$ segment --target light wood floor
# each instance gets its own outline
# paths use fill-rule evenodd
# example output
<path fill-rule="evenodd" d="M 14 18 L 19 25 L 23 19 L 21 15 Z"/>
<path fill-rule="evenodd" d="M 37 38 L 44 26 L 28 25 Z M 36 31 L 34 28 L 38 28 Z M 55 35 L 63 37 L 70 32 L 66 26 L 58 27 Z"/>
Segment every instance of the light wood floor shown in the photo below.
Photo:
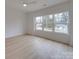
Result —
<path fill-rule="evenodd" d="M 23 36 L 19 36 L 14 38 L 6 39 L 6 54 L 5 52 L 6 56 L 6 59 L 74 59 L 72 58 L 73 54 L 72 47 L 70 47 L 66 45 L 56 42 L 42 38 L 37 37 L 33 36 L 29 36 L 25 35 Z"/>

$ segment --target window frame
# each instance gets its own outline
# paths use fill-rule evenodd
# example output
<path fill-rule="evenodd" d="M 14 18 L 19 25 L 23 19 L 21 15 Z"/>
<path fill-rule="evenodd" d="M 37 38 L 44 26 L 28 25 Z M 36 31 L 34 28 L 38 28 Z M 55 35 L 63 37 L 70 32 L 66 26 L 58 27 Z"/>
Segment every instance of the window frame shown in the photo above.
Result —
<path fill-rule="evenodd" d="M 67 22 L 57 23 L 56 23 L 54 18 L 54 32 L 66 34 L 69 34 L 69 11 L 64 11 L 66 12 L 62 12 L 54 14 L 54 16 L 57 14 L 63 13 L 67 13 L 68 14 L 67 18 L 68 16 Z M 67 27 L 67 32 L 60 32 L 62 31 L 58 32 L 55 30 L 55 25 L 57 24 L 68 24 L 66 25 Z"/>
<path fill-rule="evenodd" d="M 39 23 L 36 23 L 36 17 L 34 19 L 34 30 L 38 30 L 36 28 L 36 25 Z M 42 31 L 43 29 L 43 22 L 39 24 L 42 24 L 42 29 L 37 31 Z M 37 17 L 41 17 L 42 19 L 42 16 L 37 16 Z"/>
<path fill-rule="evenodd" d="M 46 31 L 47 32 L 53 32 L 65 34 L 69 34 L 69 11 L 65 11 L 65 12 L 56 13 L 47 15 L 41 16 L 37 16 L 38 17 L 42 17 L 42 24 L 41 22 L 42 26 L 42 30 L 37 30 L 36 27 L 36 23 L 37 25 L 36 21 L 36 17 L 34 19 L 34 30 L 37 31 L 45 31 L 44 29 L 45 25 L 44 24 L 43 16 L 44 17 L 52 15 L 52 24 L 51 22 L 52 26 L 52 31 Z M 68 17 L 67 15 L 68 19 L 67 17 L 67 22 L 63 22 L 59 24 L 62 24 L 67 24 L 67 33 L 63 32 L 56 32 L 55 29 L 56 24 L 58 24 L 58 23 L 55 22 L 55 17 L 53 17 L 57 14 L 59 14 L 61 13 L 65 14 L 63 13 L 68 13 Z M 62 25 L 64 26 L 66 25 Z M 47 20 L 46 19 L 46 21 L 47 21 Z M 46 24 L 46 26 L 47 26 L 47 25 Z"/>
<path fill-rule="evenodd" d="M 52 32 L 53 30 L 53 14 L 49 14 L 52 15 L 52 19 L 49 21 L 52 21 L 51 28 L 51 30 L 46 30 L 45 31 L 45 27 L 47 27 L 47 29 L 49 29 L 48 26 L 47 20 L 48 21 L 47 19 L 44 20 L 43 25 L 43 31 Z M 49 16 L 50 15 L 46 15 L 44 16 L 42 16 L 46 18 L 47 17 L 49 19 L 50 19 Z M 44 24 L 45 22 L 45 26 Z"/>

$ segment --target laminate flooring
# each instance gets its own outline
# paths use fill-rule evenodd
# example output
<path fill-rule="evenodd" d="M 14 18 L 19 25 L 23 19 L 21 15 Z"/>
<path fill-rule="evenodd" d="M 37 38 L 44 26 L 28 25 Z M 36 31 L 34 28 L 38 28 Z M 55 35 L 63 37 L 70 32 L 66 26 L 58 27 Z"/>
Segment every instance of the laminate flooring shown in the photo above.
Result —
<path fill-rule="evenodd" d="M 24 36 L 19 36 L 12 38 L 7 39 L 5 40 L 6 44 L 5 43 L 6 47 L 5 50 L 6 52 L 5 51 L 6 58 L 4 59 L 73 59 L 73 51 L 72 47 L 69 46 L 58 42 L 52 41 L 47 39 L 34 36 L 28 35 L 22 35 Z"/>

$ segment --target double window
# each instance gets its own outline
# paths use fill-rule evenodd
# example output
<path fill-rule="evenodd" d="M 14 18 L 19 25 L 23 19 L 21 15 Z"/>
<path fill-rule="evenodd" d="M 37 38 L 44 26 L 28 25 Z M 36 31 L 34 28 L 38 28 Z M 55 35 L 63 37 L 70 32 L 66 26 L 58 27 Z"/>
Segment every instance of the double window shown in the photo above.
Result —
<path fill-rule="evenodd" d="M 60 12 L 62 13 L 53 14 L 44 16 L 40 16 L 35 18 L 35 30 L 47 31 L 51 32 L 55 31 L 54 32 L 64 33 L 68 33 L 68 29 L 69 19 L 69 12 Z"/>

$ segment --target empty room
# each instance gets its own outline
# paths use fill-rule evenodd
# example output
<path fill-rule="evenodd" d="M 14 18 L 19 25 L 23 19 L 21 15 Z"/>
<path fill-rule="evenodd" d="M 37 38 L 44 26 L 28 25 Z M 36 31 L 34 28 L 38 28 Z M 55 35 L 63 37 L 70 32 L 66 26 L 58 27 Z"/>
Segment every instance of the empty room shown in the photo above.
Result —
<path fill-rule="evenodd" d="M 6 0 L 5 3 L 5 52 L 6 50 L 5 55 L 6 59 L 73 59 L 73 0 Z"/>

